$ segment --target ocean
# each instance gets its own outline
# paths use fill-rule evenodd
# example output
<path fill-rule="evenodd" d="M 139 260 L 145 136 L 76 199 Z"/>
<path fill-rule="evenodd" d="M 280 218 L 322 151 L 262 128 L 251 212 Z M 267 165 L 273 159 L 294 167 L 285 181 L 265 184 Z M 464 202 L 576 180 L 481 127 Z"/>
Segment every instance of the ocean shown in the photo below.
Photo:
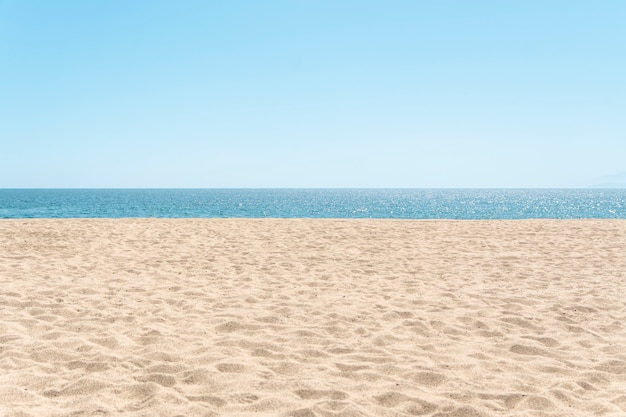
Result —
<path fill-rule="evenodd" d="M 401 219 L 530 219 L 536 218 L 565 219 L 597 218 L 602 219 L 626 219 L 626 189 L 0 189 L 0 218 L 272 218 L 378 218 Z"/>

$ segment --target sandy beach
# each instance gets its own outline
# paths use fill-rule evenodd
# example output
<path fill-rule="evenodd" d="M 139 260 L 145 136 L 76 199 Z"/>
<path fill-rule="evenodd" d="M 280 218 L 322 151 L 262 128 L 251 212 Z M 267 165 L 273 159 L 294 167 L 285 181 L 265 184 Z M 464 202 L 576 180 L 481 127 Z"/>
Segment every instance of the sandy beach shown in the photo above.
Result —
<path fill-rule="evenodd" d="M 0 416 L 331 416 L 430 416 L 445 417 L 506 416 L 626 416 L 626 221 L 597 220 L 459 221 L 176 219 L 0 220 Z"/>

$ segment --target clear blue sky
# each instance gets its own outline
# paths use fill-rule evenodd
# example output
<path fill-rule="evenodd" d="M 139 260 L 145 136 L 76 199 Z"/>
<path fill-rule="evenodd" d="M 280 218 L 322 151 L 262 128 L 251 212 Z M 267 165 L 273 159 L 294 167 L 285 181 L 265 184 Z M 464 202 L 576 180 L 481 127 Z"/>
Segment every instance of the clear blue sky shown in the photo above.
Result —
<path fill-rule="evenodd" d="M 626 181 L 626 1 L 527 0 L 523 1 L 368 1 L 314 0 L 256 1 L 0 0 L 0 187 L 584 187 L 607 182 Z"/>

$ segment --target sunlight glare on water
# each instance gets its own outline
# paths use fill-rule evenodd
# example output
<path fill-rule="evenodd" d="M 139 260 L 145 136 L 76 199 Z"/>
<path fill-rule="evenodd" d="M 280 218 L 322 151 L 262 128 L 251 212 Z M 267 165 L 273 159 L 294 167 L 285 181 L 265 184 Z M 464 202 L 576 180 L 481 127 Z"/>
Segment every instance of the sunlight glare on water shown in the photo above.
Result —
<path fill-rule="evenodd" d="M 140 217 L 177 218 L 379 218 L 406 219 L 518 219 L 541 218 L 567 219 L 586 218 L 626 218 L 626 190 L 622 189 L 458 189 L 204 189 L 2 189 L 0 193 L 0 218 L 117 218 Z"/>

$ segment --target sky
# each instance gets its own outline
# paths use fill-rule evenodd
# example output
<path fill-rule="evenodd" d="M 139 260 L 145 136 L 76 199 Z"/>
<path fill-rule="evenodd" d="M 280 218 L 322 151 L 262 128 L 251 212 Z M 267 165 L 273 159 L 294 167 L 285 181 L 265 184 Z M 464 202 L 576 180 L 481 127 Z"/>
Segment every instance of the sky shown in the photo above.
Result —
<path fill-rule="evenodd" d="M 0 188 L 281 188 L 285 187 L 446 188 L 575 188 L 626 183 L 626 1 L 578 0 L 473 1 L 315 0 L 256 1 L 0 0 Z"/>

